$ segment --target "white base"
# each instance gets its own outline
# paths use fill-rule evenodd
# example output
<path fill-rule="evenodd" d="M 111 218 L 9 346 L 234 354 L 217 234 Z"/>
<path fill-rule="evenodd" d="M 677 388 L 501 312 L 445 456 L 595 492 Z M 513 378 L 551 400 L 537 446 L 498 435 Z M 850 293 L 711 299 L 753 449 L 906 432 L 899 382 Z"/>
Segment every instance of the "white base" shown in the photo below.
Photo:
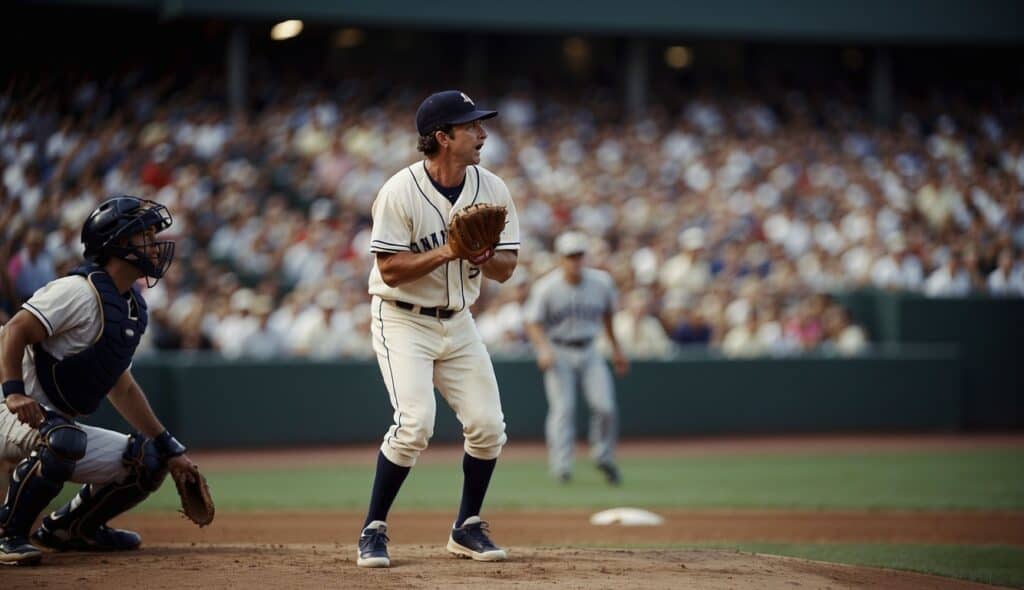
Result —
<path fill-rule="evenodd" d="M 652 512 L 646 510 L 635 508 L 621 507 L 606 510 L 593 514 L 590 519 L 591 525 L 607 525 L 618 524 L 624 526 L 656 526 L 664 523 L 664 518 Z"/>

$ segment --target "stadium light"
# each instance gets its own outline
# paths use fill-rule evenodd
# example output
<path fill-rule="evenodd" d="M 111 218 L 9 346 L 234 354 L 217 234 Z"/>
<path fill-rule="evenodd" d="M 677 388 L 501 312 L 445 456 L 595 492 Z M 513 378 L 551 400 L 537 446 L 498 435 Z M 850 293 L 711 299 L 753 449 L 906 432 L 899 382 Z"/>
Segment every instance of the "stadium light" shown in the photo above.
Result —
<path fill-rule="evenodd" d="M 578 37 L 569 37 L 564 41 L 563 50 L 566 58 L 573 62 L 579 62 L 587 60 L 590 55 L 590 44 L 585 40 Z"/>
<path fill-rule="evenodd" d="M 303 28 L 303 21 L 293 19 L 280 22 L 273 26 L 270 35 L 272 40 L 280 41 L 292 38 L 300 34 Z"/>
<path fill-rule="evenodd" d="M 577 74 L 583 74 L 588 70 L 589 66 L 591 51 L 590 44 L 584 39 L 577 37 L 568 37 L 563 44 L 563 52 L 566 67 L 571 71 Z"/>
<path fill-rule="evenodd" d="M 667 65 L 673 69 L 683 69 L 691 65 L 693 57 L 690 49 L 684 46 L 671 46 L 666 49 L 664 58 Z"/>
<path fill-rule="evenodd" d="M 340 30 L 336 33 L 334 41 L 336 46 L 340 48 L 352 48 L 360 45 L 364 42 L 366 35 L 364 31 L 358 28 L 349 27 Z"/>

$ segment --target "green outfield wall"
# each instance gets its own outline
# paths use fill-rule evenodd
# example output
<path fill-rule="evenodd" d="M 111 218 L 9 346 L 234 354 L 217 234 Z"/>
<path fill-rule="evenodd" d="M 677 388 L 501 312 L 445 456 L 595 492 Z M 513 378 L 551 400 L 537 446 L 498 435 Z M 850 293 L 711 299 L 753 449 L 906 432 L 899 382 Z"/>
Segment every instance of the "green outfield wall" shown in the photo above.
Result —
<path fill-rule="evenodd" d="M 1024 428 L 1024 354 L 1019 342 L 1024 323 L 1024 299 L 980 297 L 930 299 L 918 295 L 864 291 L 837 296 L 838 300 L 849 308 L 858 322 L 866 326 L 873 340 L 883 348 L 903 344 L 956 343 L 963 370 L 962 399 L 964 427 L 972 429 L 997 429 Z"/>
<path fill-rule="evenodd" d="M 958 430 L 963 422 L 960 387 L 962 371 L 955 349 L 936 347 L 913 352 L 874 354 L 855 359 L 821 358 L 734 361 L 700 356 L 661 362 L 635 362 L 629 375 L 617 382 L 622 434 L 630 437 L 738 433 L 851 431 Z M 377 441 L 391 421 L 391 408 L 376 363 L 351 361 L 334 363 L 285 362 L 269 363 L 228 362 L 209 357 L 178 356 L 138 361 L 133 371 L 166 423 L 182 440 L 196 447 L 251 447 Z M 532 360 L 496 361 L 509 436 L 513 439 L 541 439 L 546 409 L 541 377 Z M 454 441 L 462 437 L 455 417 L 439 396 L 435 441 Z M 87 422 L 117 429 L 126 427 L 107 405 Z M 585 432 L 585 411 L 579 408 L 580 433 Z"/>
<path fill-rule="evenodd" d="M 870 353 L 854 358 L 814 355 L 791 358 L 729 360 L 707 353 L 690 354 L 667 361 L 636 361 L 629 375 L 616 381 L 623 437 L 821 432 L 1006 430 L 1024 428 L 1024 368 L 1014 332 L 1024 323 L 1024 300 L 969 299 L 936 299 L 865 292 L 836 296 L 870 332 L 875 342 Z M 183 440 L 196 447 L 261 447 L 377 441 L 391 422 L 391 406 L 375 361 L 316 362 L 284 360 L 271 363 L 228 361 L 209 355 L 176 354 L 137 359 L 133 370 L 161 418 Z M 541 376 L 531 359 L 495 359 L 509 435 L 512 440 L 542 439 L 546 406 Z M 434 441 L 460 440 L 458 422 L 440 396 Z M 86 422 L 125 431 L 126 426 L 107 404 Z M 585 403 L 580 397 L 577 420 L 580 435 L 585 434 Z"/>

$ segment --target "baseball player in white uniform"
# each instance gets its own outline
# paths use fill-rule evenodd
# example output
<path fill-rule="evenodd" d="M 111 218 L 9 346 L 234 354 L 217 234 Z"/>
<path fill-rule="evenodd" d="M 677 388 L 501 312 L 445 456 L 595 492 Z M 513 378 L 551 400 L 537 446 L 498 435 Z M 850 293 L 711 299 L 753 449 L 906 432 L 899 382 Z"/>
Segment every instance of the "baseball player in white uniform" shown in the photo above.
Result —
<path fill-rule="evenodd" d="M 554 249 L 561 256 L 560 266 L 537 281 L 532 288 L 525 307 L 526 331 L 537 352 L 537 364 L 543 372 L 549 409 L 545 427 L 551 473 L 563 483 L 570 482 L 575 434 L 575 404 L 577 387 L 581 388 L 590 408 L 590 442 L 592 457 L 611 485 L 620 485 L 621 477 L 614 460 L 617 431 L 617 411 L 612 376 L 603 357 L 594 346 L 595 338 L 603 327 L 611 345 L 613 363 L 618 374 L 623 376 L 628 370 L 628 361 L 622 353 L 612 329 L 612 316 L 617 307 L 617 290 L 611 276 L 602 270 L 583 267 L 583 257 L 588 248 L 588 236 L 577 232 L 566 232 L 557 238 Z"/>
<path fill-rule="evenodd" d="M 363 567 L 389 567 L 386 516 L 405 478 L 432 436 L 436 413 L 435 386 L 456 413 L 464 432 L 464 481 L 461 504 L 446 546 L 449 552 L 481 561 L 505 560 L 506 552 L 491 541 L 479 513 L 498 457 L 506 439 L 504 418 L 492 363 L 469 309 L 477 298 L 483 278 L 505 282 L 515 270 L 520 242 L 517 214 L 506 185 L 499 177 L 478 165 L 487 134 L 481 123 L 498 112 L 479 109 L 465 93 L 452 90 L 432 94 L 417 110 L 418 148 L 426 158 L 399 171 L 382 186 L 372 207 L 373 225 L 370 247 L 376 258 L 368 283 L 371 299 L 373 344 L 394 413 L 394 424 L 388 429 L 380 449 L 368 513 L 359 539 L 357 564 Z M 474 203 L 490 203 L 507 207 L 507 224 L 497 244 L 474 260 L 456 259 L 447 241 L 447 227 L 454 213 Z"/>
<path fill-rule="evenodd" d="M 37 291 L 0 332 L 0 365 L 4 402 L 0 407 L 0 457 L 16 464 L 0 514 L 0 563 L 12 565 L 38 564 L 42 554 L 33 544 L 55 550 L 117 551 L 139 548 L 141 540 L 137 533 L 107 527 L 107 520 L 137 505 L 161 485 L 168 470 L 194 470 L 184 448 L 160 423 L 130 371 L 133 354 L 148 322 L 146 304 L 134 282 L 142 276 L 153 282 L 163 276 L 173 257 L 174 241 L 156 241 L 156 234 L 172 225 L 171 216 L 163 206 L 133 197 L 116 197 L 103 202 L 85 222 L 82 232 L 87 262 L 67 276 L 54 280 Z M 126 421 L 143 434 L 127 435 L 78 423 L 75 417 L 91 413 L 107 397 Z M 44 518 L 39 528 L 28 539 L 30 526 L 68 481 L 85 484 L 70 502 Z"/>

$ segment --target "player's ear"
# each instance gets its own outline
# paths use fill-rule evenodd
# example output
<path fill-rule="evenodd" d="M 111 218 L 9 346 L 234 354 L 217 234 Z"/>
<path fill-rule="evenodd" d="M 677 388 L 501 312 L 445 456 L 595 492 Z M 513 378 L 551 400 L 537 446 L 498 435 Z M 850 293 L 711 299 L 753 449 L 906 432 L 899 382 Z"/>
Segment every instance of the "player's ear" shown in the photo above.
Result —
<path fill-rule="evenodd" d="M 439 129 L 434 132 L 434 136 L 435 140 L 439 146 L 443 147 L 448 144 L 446 143 L 452 139 L 444 129 Z"/>

